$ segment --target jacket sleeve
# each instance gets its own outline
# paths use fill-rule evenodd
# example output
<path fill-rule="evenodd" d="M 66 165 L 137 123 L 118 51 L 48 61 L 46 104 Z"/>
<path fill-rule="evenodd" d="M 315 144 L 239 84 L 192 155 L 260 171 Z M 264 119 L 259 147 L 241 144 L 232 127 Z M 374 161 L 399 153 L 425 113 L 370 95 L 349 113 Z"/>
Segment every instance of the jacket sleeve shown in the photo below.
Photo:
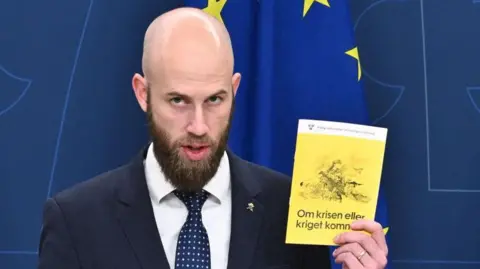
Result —
<path fill-rule="evenodd" d="M 40 237 L 38 257 L 38 269 L 79 269 L 81 268 L 75 248 L 73 244 L 71 236 L 69 232 L 65 217 L 59 205 L 54 198 L 50 198 L 44 203 L 43 216 L 43 225 Z"/>
<path fill-rule="evenodd" d="M 330 251 L 327 246 L 323 246 L 305 245 L 302 251 L 302 259 L 300 269 L 331 269 L 332 264 L 331 260 Z"/>

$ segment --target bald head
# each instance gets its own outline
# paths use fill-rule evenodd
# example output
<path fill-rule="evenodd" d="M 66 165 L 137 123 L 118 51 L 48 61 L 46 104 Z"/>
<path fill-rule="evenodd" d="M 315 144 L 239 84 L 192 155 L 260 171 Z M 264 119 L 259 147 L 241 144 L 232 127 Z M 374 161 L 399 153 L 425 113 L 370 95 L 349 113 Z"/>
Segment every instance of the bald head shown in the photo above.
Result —
<path fill-rule="evenodd" d="M 148 28 L 145 35 L 143 56 L 142 61 L 143 72 L 148 81 L 152 81 L 156 79 L 157 75 L 164 75 L 166 69 L 182 69 L 182 71 L 192 71 L 207 68 L 207 65 L 211 65 L 212 70 L 221 67 L 225 73 L 231 76 L 233 72 L 234 60 L 230 37 L 228 32 L 224 25 L 215 18 L 206 13 L 201 10 L 194 8 L 185 7 L 173 10 L 163 14 L 155 19 Z"/>

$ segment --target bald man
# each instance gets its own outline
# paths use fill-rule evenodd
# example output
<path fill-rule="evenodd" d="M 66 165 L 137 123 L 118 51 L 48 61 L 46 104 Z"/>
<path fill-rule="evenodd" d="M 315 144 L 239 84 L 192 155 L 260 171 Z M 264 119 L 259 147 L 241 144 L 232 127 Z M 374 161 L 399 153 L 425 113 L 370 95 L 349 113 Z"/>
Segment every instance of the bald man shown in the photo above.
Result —
<path fill-rule="evenodd" d="M 130 163 L 86 181 L 59 193 L 46 202 L 39 254 L 39 269 L 181 269 L 185 268 L 218 269 L 330 269 L 330 257 L 326 246 L 308 246 L 285 244 L 285 238 L 290 189 L 290 179 L 286 176 L 266 168 L 244 161 L 227 148 L 227 139 L 234 106 L 234 100 L 241 78 L 240 73 L 233 74 L 234 59 L 228 32 L 221 23 L 199 10 L 191 8 L 180 8 L 160 16 L 148 28 L 145 37 L 143 64 L 143 75 L 134 74 L 132 83 L 137 101 L 147 117 L 151 141 Z M 340 235 L 335 241 L 341 246 L 334 254 L 335 260 L 350 269 L 385 268 L 387 249 L 381 226 L 373 220 L 353 223 L 354 231 Z"/>

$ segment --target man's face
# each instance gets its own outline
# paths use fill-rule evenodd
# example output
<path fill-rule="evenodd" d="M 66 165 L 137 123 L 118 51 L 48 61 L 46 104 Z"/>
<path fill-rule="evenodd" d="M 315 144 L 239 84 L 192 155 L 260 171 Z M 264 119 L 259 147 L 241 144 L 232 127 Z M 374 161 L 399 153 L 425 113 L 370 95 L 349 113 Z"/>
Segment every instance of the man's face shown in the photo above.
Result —
<path fill-rule="evenodd" d="M 163 76 L 164 80 L 157 85 L 148 85 L 147 90 L 147 118 L 154 148 L 155 155 L 167 179 L 178 189 L 190 191 L 199 191 L 215 175 L 226 147 L 231 119 L 233 114 L 235 85 L 232 85 L 232 79 L 225 80 L 226 75 L 190 74 L 183 72 L 172 72 Z"/>

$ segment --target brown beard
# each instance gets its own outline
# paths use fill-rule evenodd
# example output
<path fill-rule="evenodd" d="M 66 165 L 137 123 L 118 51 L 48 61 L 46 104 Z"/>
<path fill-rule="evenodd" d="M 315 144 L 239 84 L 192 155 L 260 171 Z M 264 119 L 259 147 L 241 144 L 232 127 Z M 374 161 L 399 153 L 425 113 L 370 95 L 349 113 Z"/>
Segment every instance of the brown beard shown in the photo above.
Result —
<path fill-rule="evenodd" d="M 150 92 L 148 89 L 147 98 L 147 120 L 149 131 L 152 141 L 154 154 L 167 180 L 177 189 L 183 191 L 200 191 L 213 177 L 216 173 L 224 153 L 227 146 L 229 131 L 235 103 L 232 97 L 232 106 L 227 125 L 221 133 L 219 140 L 217 142 L 208 136 L 197 136 L 189 134 L 173 142 L 166 130 L 155 124 L 153 119 Z M 193 161 L 181 156 L 182 144 L 190 144 L 193 143 L 204 143 L 210 145 L 211 154 L 205 160 Z"/>

